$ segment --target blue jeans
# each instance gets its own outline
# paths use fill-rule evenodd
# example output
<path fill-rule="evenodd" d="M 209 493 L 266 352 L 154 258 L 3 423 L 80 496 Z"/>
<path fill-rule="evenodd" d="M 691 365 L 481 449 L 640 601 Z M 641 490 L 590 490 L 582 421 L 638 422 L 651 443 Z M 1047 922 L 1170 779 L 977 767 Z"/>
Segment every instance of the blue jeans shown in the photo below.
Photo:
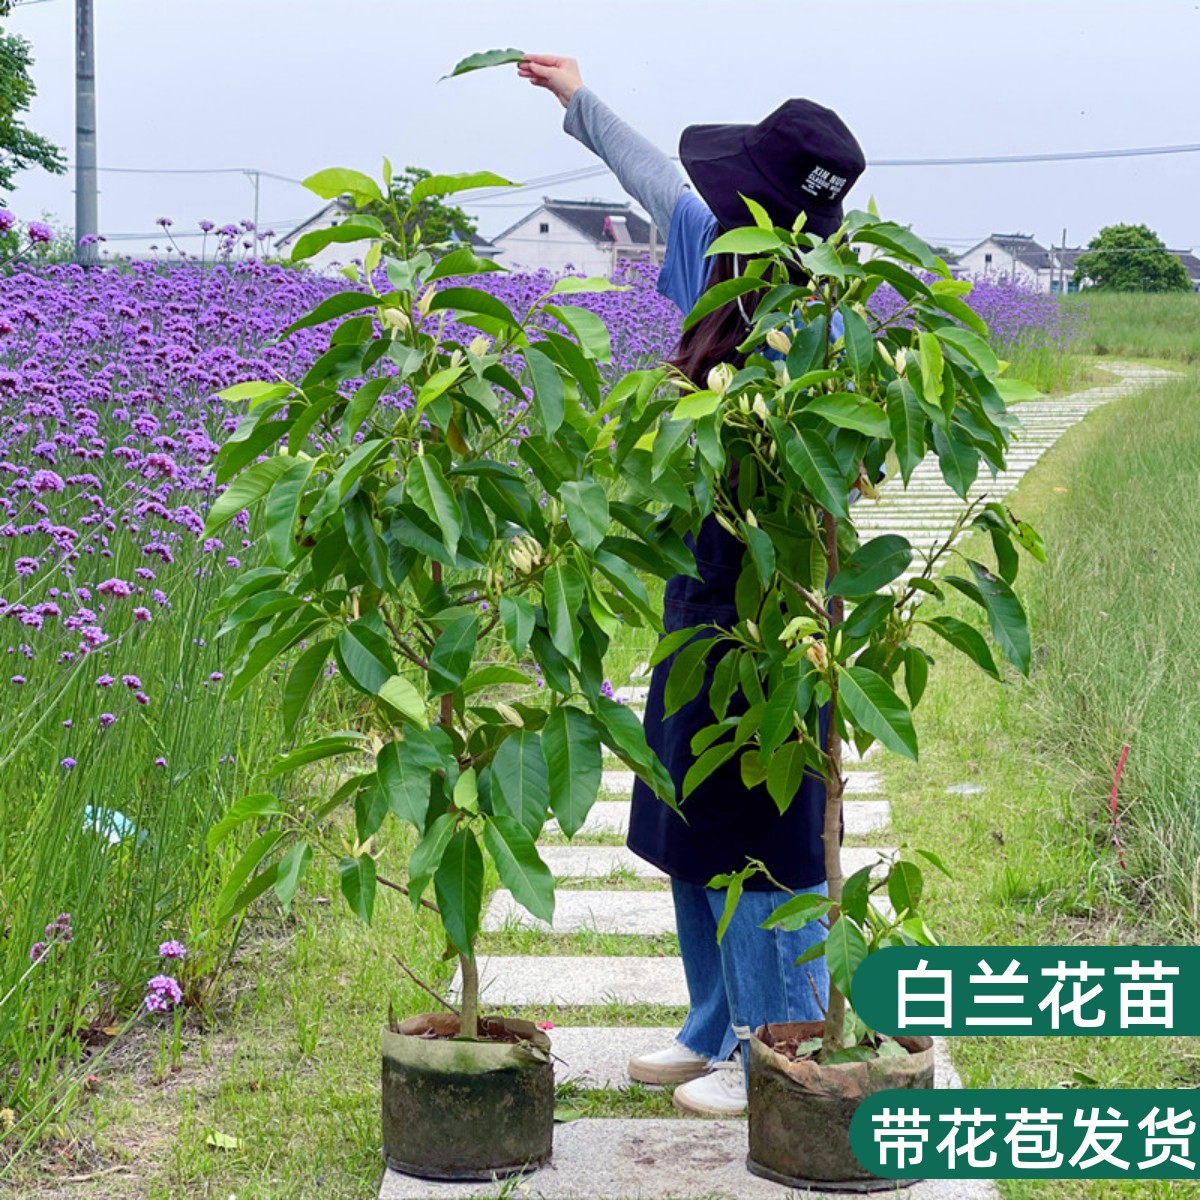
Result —
<path fill-rule="evenodd" d="M 828 1000 L 829 978 L 824 956 L 795 967 L 795 960 L 827 935 L 825 927 L 815 919 L 795 932 L 758 928 L 764 920 L 791 897 L 787 891 L 745 891 L 719 947 L 715 935 L 724 908 L 725 892 L 671 879 L 677 929 L 691 1006 L 678 1040 L 691 1051 L 719 1060 L 729 1057 L 738 1042 L 748 1040 L 758 1026 L 767 1023 L 821 1020 Z M 827 885 L 823 883 L 800 891 L 827 894 Z"/>

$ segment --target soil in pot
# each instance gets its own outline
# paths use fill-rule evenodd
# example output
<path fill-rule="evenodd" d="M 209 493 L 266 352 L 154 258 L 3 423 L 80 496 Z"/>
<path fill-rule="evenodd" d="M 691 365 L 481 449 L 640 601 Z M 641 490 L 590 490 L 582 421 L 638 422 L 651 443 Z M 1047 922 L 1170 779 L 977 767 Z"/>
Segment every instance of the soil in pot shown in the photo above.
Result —
<path fill-rule="evenodd" d="M 483 1041 L 460 1039 L 458 1016 L 439 1013 L 413 1017 L 382 1033 L 382 1087 L 384 1151 L 388 1166 L 408 1174 L 442 1180 L 487 1180 L 505 1177 L 543 1164 L 551 1155 L 554 1117 L 554 1079 L 549 1038 L 531 1022 L 502 1018 L 483 1018 L 480 1022 Z"/>
<path fill-rule="evenodd" d="M 924 1036 L 893 1039 L 908 1053 L 875 1057 L 866 1061 L 822 1065 L 810 1057 L 793 1057 L 823 1035 L 823 1022 L 763 1025 L 749 1041 L 749 1150 L 747 1164 L 751 1172 L 789 1186 L 818 1186 L 824 1189 L 851 1192 L 889 1191 L 916 1181 L 884 1179 L 867 1172 L 856 1159 L 850 1145 L 849 1126 L 858 1103 L 875 1092 L 892 1088 L 933 1088 L 933 1040 Z"/>

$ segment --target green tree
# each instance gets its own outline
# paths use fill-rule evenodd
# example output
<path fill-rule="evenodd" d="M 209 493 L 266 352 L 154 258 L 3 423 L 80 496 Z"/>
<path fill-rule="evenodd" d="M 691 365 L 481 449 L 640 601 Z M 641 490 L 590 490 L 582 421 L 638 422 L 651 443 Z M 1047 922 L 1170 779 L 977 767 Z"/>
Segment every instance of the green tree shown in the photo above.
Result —
<path fill-rule="evenodd" d="M 13 180 L 18 171 L 39 165 L 53 174 L 61 174 L 67 169 L 62 151 L 47 139 L 33 132 L 18 118 L 27 111 L 36 92 L 30 74 L 32 59 L 29 44 L 25 38 L 0 32 L 0 196 L 13 187 Z M 8 5 L 0 0 L 0 18 L 7 14 Z"/>
<path fill-rule="evenodd" d="M 427 246 L 449 241 L 455 236 L 465 242 L 476 232 L 476 221 L 457 206 L 445 203 L 437 193 L 421 199 L 415 206 L 410 204 L 413 190 L 420 182 L 433 178 L 433 173 L 425 168 L 407 166 L 404 171 L 392 177 L 392 195 L 396 198 L 398 210 L 404 214 L 404 235 L 406 240 L 413 241 L 415 230 L 420 229 L 420 242 Z M 398 235 L 397 218 L 387 205 L 372 202 L 361 211 L 381 219 L 386 231 L 393 236 Z"/>
<path fill-rule="evenodd" d="M 1189 291 L 1191 286 L 1188 274 L 1180 260 L 1168 250 L 1162 240 L 1148 226 L 1123 224 L 1104 227 L 1089 244 L 1088 251 L 1080 256 L 1076 263 L 1076 278 L 1090 282 L 1093 286 L 1111 291 L 1148 292 Z"/>

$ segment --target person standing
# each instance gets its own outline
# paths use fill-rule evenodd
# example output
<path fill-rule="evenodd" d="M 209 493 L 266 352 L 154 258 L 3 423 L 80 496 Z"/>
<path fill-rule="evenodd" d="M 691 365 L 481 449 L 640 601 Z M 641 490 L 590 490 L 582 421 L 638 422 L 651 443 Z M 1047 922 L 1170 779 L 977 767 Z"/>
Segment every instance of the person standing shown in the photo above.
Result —
<path fill-rule="evenodd" d="M 718 768 L 682 802 L 683 819 L 639 780 L 633 789 L 628 847 L 669 875 L 689 1000 L 689 1013 L 674 1043 L 629 1061 L 630 1077 L 649 1084 L 675 1084 L 674 1105 L 694 1115 L 731 1115 L 747 1108 L 745 1058 L 739 1046 L 763 1023 L 821 1020 L 830 982 L 823 957 L 796 967 L 796 960 L 826 936 L 818 920 L 795 931 L 761 929 L 761 924 L 795 892 L 825 893 L 823 780 L 808 773 L 787 812 L 781 815 L 764 787 L 746 788 L 736 757 Z M 805 99 L 789 99 L 758 124 L 694 125 L 684 128 L 679 155 L 695 190 L 683 180 L 670 159 L 631 128 L 584 84 L 574 58 L 530 53 L 517 66 L 519 76 L 555 95 L 566 109 L 562 128 L 601 158 L 667 237 L 657 288 L 687 314 L 708 287 L 740 274 L 737 255 L 704 256 L 717 235 L 753 221 L 739 192 L 760 202 L 775 223 L 788 229 L 803 210 L 808 230 L 828 237 L 842 221 L 841 198 L 866 167 L 862 149 L 837 113 Z M 668 581 L 664 596 L 665 631 L 706 624 L 728 629 L 738 622 L 734 588 L 742 567 L 743 545 L 709 516 L 690 542 L 700 577 L 678 576 Z M 700 695 L 667 718 L 663 693 L 674 655 L 653 669 L 645 713 L 646 738 L 679 789 L 694 759 L 692 735 L 715 722 L 708 701 L 715 661 L 712 657 Z M 737 349 L 752 325 L 741 298 L 709 314 L 684 334 L 671 362 L 701 387 L 710 369 L 722 362 L 740 366 Z M 716 875 L 740 871 L 750 858 L 763 863 L 779 886 L 761 875 L 751 878 L 720 946 L 716 935 L 726 891 L 706 886 Z M 730 715 L 745 711 L 746 702 L 739 692 L 730 703 Z"/>

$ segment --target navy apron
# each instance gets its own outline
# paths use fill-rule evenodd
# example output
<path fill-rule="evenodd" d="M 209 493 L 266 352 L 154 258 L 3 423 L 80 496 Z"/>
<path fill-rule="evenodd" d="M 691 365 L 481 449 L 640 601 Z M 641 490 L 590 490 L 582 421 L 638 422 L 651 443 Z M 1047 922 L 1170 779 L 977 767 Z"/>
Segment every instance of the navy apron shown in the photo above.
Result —
<path fill-rule="evenodd" d="M 764 785 L 748 790 L 741 780 L 738 754 L 719 767 L 681 803 L 682 818 L 640 780 L 635 780 L 627 845 L 632 852 L 677 879 L 705 887 L 714 875 L 741 870 L 749 857 L 761 861 L 782 885 L 797 890 L 825 882 L 823 831 L 824 815 L 824 780 L 808 772 L 787 812 L 781 815 Z M 743 545 L 709 516 L 694 541 L 689 538 L 701 580 L 679 575 L 667 582 L 664 597 L 664 628 L 668 632 L 707 622 L 727 629 L 738 623 L 734 591 L 742 567 Z M 708 696 L 719 653 L 710 657 L 704 684 L 696 698 L 664 720 L 664 691 L 675 654 L 660 663 L 652 672 L 645 714 L 646 741 L 659 756 L 681 796 L 684 777 L 695 760 L 690 743 L 696 732 L 715 723 Z M 740 690 L 733 694 L 727 716 L 746 712 L 747 702 Z M 771 890 L 775 886 L 760 874 L 746 883 L 750 890 Z M 827 711 L 821 724 L 825 737 Z"/>

